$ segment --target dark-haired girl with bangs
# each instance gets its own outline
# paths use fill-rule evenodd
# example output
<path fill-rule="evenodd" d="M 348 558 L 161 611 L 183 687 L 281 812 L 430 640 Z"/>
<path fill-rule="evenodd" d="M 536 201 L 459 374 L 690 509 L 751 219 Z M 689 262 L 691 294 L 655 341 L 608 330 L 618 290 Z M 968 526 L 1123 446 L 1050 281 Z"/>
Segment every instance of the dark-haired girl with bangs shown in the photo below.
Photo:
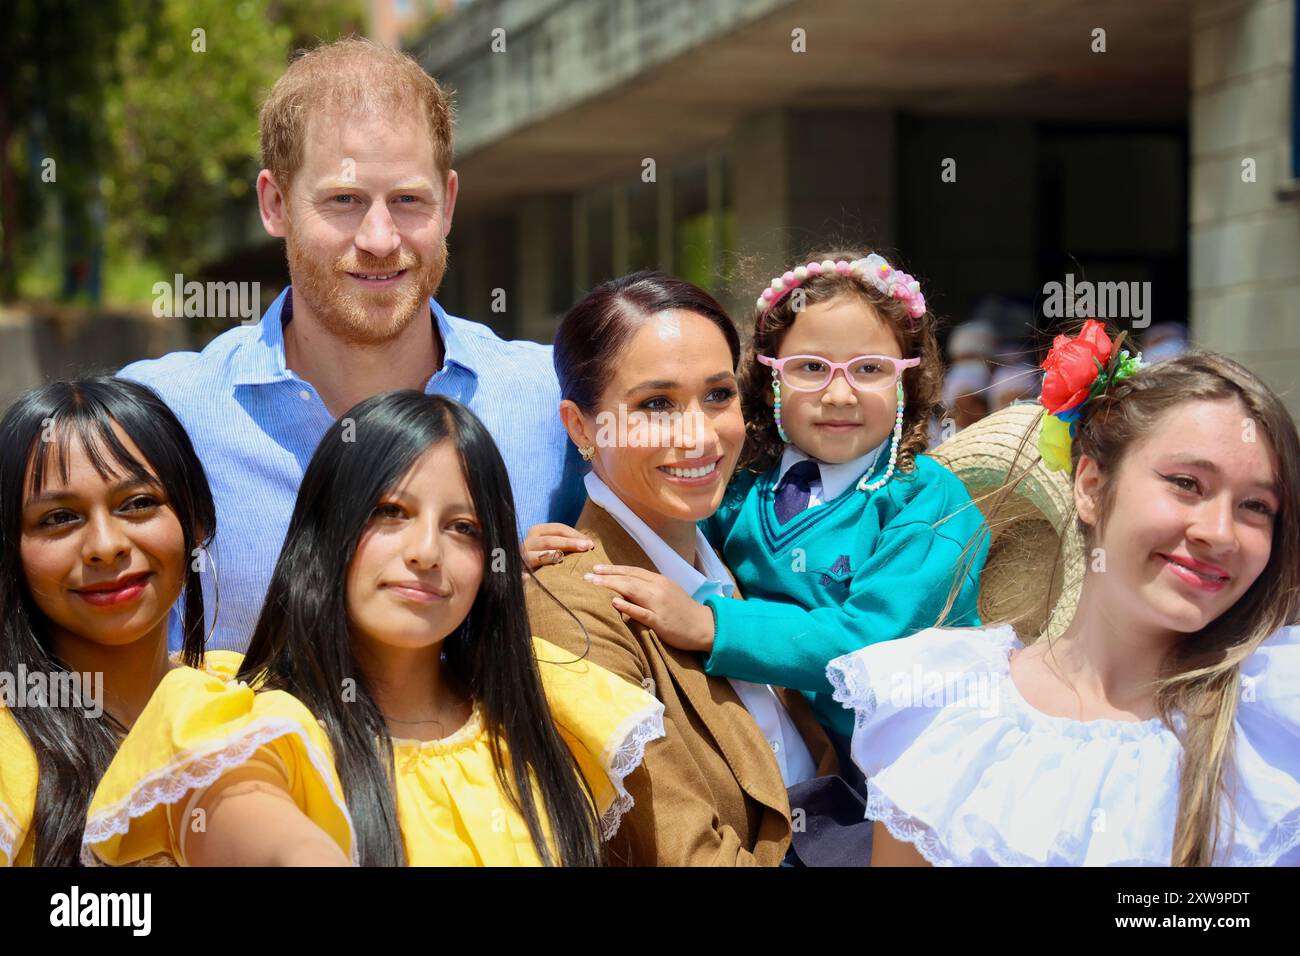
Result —
<path fill-rule="evenodd" d="M 72 865 L 77 862 L 87 807 L 121 740 L 166 672 L 182 665 L 203 666 L 203 607 L 199 574 L 207 568 L 202 550 L 215 532 L 215 511 L 205 474 L 183 426 L 150 389 L 121 379 L 98 377 L 47 385 L 20 396 L 0 421 L 0 670 L 8 677 L 6 694 L 0 695 L 0 865 Z M 184 590 L 184 643 L 178 660 L 167 655 L 167 617 Z"/>
<path fill-rule="evenodd" d="M 339 419 L 322 440 L 305 474 L 285 541 L 247 655 L 230 681 L 189 668 L 168 674 L 109 769 L 88 817 L 85 855 L 116 866 L 162 853 L 183 865 L 593 865 L 602 863 L 601 838 L 611 836 L 631 802 L 622 779 L 640 764 L 646 744 L 663 735 L 663 707 L 656 699 L 579 656 L 530 637 L 511 491 L 503 461 L 485 427 L 453 399 L 397 390 L 364 400 Z"/>

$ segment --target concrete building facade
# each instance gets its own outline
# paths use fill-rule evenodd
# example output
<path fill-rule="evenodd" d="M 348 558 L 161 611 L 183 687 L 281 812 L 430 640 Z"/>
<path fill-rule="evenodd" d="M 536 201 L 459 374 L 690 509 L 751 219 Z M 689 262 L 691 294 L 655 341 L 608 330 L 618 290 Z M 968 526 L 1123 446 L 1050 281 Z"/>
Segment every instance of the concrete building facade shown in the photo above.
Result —
<path fill-rule="evenodd" d="M 1235 354 L 1284 392 L 1300 415 L 1300 213 L 1293 184 L 1295 0 L 1034 0 L 925 0 L 476 0 L 433 28 L 411 50 L 430 73 L 455 90 L 458 109 L 456 166 L 462 183 L 444 302 L 509 334 L 548 341 L 563 310 L 594 283 L 642 266 L 666 269 L 713 290 L 745 321 L 756 289 L 809 248 L 843 239 L 871 244 L 922 278 L 935 311 L 952 323 L 980 312 L 992 297 L 1039 318 L 1025 345 L 1043 345 L 1043 285 L 1066 278 L 1149 283 L 1150 310 L 1113 319 L 1137 332 L 1153 321 L 1189 322 L 1194 343 Z M 1244 158 L 1254 159 L 1254 183 L 1240 180 Z"/>

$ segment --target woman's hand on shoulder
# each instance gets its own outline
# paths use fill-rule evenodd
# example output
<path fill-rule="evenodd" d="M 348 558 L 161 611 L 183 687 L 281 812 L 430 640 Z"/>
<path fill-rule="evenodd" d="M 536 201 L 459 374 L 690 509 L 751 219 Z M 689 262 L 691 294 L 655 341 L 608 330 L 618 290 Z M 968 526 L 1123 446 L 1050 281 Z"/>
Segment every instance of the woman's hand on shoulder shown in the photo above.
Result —
<path fill-rule="evenodd" d="M 570 526 L 560 523 L 543 523 L 530 528 L 522 545 L 523 558 L 527 567 L 534 571 L 541 567 L 559 562 L 565 554 L 589 550 L 594 547 L 594 542 Z"/>
<path fill-rule="evenodd" d="M 616 565 L 595 565 L 592 572 L 583 576 L 587 581 L 611 589 L 618 594 L 611 601 L 614 608 L 639 623 L 654 630 L 659 639 L 678 649 L 708 654 L 712 651 L 714 639 L 714 621 L 712 611 L 706 606 L 696 602 L 680 585 L 663 575 L 637 567 Z"/>

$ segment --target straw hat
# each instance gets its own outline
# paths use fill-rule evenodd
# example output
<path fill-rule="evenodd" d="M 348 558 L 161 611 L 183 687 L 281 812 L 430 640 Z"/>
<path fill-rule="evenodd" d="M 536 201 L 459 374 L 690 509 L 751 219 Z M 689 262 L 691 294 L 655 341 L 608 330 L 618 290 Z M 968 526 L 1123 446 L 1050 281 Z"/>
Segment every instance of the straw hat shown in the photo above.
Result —
<path fill-rule="evenodd" d="M 952 471 L 962 481 L 986 518 L 993 514 L 998 526 L 991 528 L 990 550 L 982 575 L 978 610 L 984 625 L 1015 619 L 1018 634 L 1026 644 L 1045 633 L 1050 637 L 1058 636 L 1073 618 L 1083 580 L 1084 564 L 1083 543 L 1074 518 L 1072 478 L 1063 471 L 1051 472 L 1040 463 L 1037 447 L 1042 408 L 1037 402 L 1020 402 L 997 411 L 941 443 L 927 453 Z M 1008 495 L 979 499 L 1028 468 L 1024 478 Z M 1053 575 L 1059 549 L 1062 567 Z M 1051 589 L 1050 615 L 1047 610 L 1049 585 Z"/>

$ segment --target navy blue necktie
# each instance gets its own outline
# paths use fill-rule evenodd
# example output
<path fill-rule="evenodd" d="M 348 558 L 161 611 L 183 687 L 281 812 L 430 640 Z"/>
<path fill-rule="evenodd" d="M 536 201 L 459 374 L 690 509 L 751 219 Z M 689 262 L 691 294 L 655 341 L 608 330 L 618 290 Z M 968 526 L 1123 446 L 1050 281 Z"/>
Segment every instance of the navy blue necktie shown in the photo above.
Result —
<path fill-rule="evenodd" d="M 818 464 L 810 460 L 803 460 L 791 466 L 779 484 L 775 499 L 775 511 L 778 522 L 784 524 L 807 508 L 810 498 L 811 483 L 821 478 Z"/>

